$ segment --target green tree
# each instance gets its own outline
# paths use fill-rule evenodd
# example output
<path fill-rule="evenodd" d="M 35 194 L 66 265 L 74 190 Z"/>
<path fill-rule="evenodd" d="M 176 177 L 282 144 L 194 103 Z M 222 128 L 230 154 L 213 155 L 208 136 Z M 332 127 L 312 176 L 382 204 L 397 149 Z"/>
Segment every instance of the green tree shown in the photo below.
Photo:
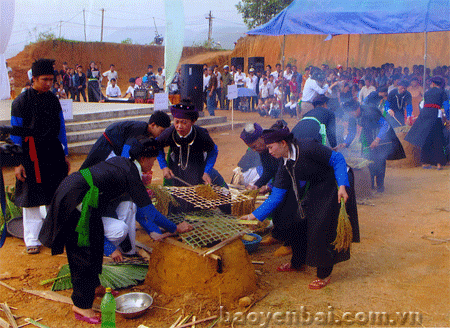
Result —
<path fill-rule="evenodd" d="M 133 42 L 131 38 L 127 38 L 123 40 L 120 42 L 123 44 L 133 44 Z"/>
<path fill-rule="evenodd" d="M 267 22 L 271 19 L 290 4 L 291 4 L 293 0 L 264 0 L 266 1 L 258 0 L 242 0 L 236 5 L 237 11 L 241 14 L 246 25 L 250 29 L 263 24 Z"/>

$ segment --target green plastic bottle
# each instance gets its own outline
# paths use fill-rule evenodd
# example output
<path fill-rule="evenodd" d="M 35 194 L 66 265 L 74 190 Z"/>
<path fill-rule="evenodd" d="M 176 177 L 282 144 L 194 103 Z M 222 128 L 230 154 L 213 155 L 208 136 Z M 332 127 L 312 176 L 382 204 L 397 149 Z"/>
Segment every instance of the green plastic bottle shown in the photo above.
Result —
<path fill-rule="evenodd" d="M 106 292 L 101 302 L 101 328 L 115 328 L 116 326 L 115 320 L 116 302 L 114 297 L 111 292 L 111 288 L 107 287 L 109 288 L 106 288 Z"/>

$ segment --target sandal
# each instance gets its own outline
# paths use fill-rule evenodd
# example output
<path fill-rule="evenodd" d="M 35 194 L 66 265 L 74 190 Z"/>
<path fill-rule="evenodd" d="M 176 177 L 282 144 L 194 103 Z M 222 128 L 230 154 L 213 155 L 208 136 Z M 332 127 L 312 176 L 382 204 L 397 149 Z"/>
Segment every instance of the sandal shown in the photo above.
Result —
<path fill-rule="evenodd" d="M 39 254 L 40 252 L 40 250 L 39 246 L 30 246 L 26 247 L 26 250 L 28 254 Z"/>
<path fill-rule="evenodd" d="M 291 263 L 285 263 L 278 267 L 277 266 L 277 271 L 280 272 L 285 272 L 300 271 L 304 270 L 304 266 L 302 266 L 299 268 L 293 268 L 291 265 Z"/>
<path fill-rule="evenodd" d="M 76 312 L 74 312 L 75 318 L 77 320 L 85 322 L 89 324 L 101 324 L 101 318 L 100 318 L 96 316 L 92 317 L 88 317 L 84 316 L 83 315 Z"/>
<path fill-rule="evenodd" d="M 313 281 L 308 285 L 309 289 L 320 289 L 326 286 L 330 283 L 331 279 L 331 278 L 326 279 L 328 280 L 318 279 L 317 279 Z"/>

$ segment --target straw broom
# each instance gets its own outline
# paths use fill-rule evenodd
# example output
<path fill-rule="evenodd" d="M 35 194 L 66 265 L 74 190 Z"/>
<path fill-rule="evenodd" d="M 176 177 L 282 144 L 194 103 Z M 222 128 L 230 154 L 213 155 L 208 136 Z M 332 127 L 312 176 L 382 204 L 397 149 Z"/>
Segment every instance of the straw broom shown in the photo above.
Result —
<path fill-rule="evenodd" d="M 349 250 L 351 245 L 353 236 L 352 231 L 352 227 L 346 210 L 344 198 L 341 198 L 341 205 L 338 219 L 337 232 L 336 238 L 332 244 L 335 245 L 335 250 L 339 252 Z"/>

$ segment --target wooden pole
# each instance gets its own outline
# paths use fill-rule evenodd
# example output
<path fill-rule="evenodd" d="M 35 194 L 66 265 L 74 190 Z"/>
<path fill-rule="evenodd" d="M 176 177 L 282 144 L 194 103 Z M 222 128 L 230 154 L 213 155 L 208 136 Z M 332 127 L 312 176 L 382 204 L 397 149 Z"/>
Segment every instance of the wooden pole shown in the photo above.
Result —
<path fill-rule="evenodd" d="M 103 34 L 104 18 L 104 8 L 101 9 L 102 14 L 101 27 L 101 38 L 100 42 L 103 42 Z"/>
<path fill-rule="evenodd" d="M 349 56 L 350 40 L 350 34 L 348 34 L 347 47 L 347 54 L 346 69 L 348 69 L 349 65 Z"/>
<path fill-rule="evenodd" d="M 425 37 L 424 54 L 424 65 L 423 82 L 423 93 L 425 93 L 426 89 L 426 77 L 427 59 L 427 32 L 425 31 L 424 33 Z"/>
<path fill-rule="evenodd" d="M 86 20 L 85 13 L 85 9 L 83 9 L 83 13 L 84 27 L 84 34 L 85 42 L 87 41 L 86 34 Z"/>
<path fill-rule="evenodd" d="M 284 95 L 285 85 L 284 78 L 285 60 L 285 47 L 286 35 L 283 35 L 282 54 L 282 81 L 281 100 L 281 109 L 280 116 L 281 120 L 283 118 L 284 102 Z"/>

